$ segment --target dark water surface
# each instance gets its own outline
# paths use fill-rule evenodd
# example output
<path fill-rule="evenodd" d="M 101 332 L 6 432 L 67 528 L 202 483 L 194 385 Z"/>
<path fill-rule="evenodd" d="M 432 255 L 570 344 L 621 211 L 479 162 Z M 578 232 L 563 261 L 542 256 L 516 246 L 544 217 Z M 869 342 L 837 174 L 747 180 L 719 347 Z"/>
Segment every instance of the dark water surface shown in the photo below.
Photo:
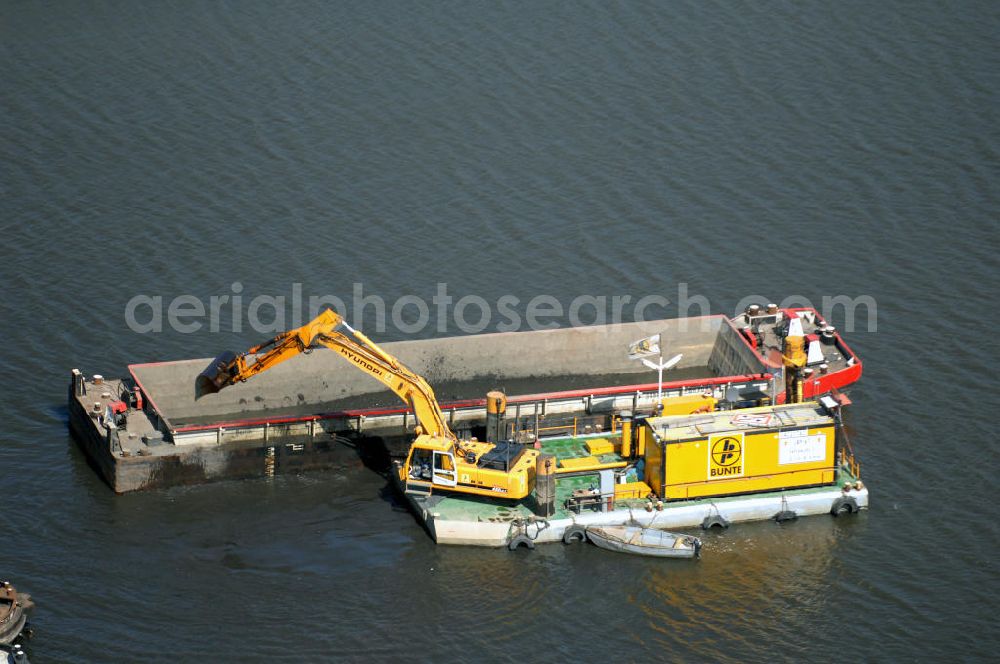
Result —
<path fill-rule="evenodd" d="M 996 448 L 996 307 L 1000 152 L 1000 9 L 991 2 L 357 3 L 31 3 L 10 1 L 0 6 L 0 196 L 4 425 L 0 438 L 0 570 L 38 598 L 32 662 L 316 661 L 342 659 L 609 661 L 984 661 L 1000 647 Z M 678 283 L 709 299 L 712 312 L 732 313 L 739 299 L 870 295 L 877 303 L 877 331 L 866 330 L 864 310 L 849 340 L 867 364 L 850 417 L 873 509 L 858 517 L 743 526 L 707 538 L 703 561 L 674 564 L 610 555 L 590 547 L 543 546 L 530 555 L 436 546 L 409 514 L 395 507 L 380 476 L 365 469 L 114 497 L 66 434 L 65 386 L 70 367 L 117 376 L 132 362 L 209 356 L 259 339 L 222 321 L 222 332 L 136 334 L 122 314 L 130 297 L 228 294 L 237 280 L 247 296 L 288 293 L 297 281 L 306 293 L 350 296 L 354 282 L 390 301 L 407 293 L 429 300 L 440 281 L 457 297 L 550 294 L 565 303 L 582 294 L 678 295 Z M 375 339 L 404 338 L 396 327 L 380 333 L 363 321 Z"/>

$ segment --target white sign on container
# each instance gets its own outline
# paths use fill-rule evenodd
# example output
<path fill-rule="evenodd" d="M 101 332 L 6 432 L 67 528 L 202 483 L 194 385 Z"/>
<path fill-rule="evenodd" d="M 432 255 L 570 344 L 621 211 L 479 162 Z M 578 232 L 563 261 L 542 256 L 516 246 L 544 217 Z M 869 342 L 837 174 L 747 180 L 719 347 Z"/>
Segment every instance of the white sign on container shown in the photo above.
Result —
<path fill-rule="evenodd" d="M 738 426 L 742 425 L 762 428 L 770 426 L 774 420 L 774 416 L 770 413 L 744 413 L 734 415 L 730 420 L 731 424 Z"/>
<path fill-rule="evenodd" d="M 817 462 L 825 460 L 827 437 L 825 433 L 820 433 L 809 435 L 808 430 L 783 431 L 779 433 L 779 455 L 778 464 L 783 465 Z"/>

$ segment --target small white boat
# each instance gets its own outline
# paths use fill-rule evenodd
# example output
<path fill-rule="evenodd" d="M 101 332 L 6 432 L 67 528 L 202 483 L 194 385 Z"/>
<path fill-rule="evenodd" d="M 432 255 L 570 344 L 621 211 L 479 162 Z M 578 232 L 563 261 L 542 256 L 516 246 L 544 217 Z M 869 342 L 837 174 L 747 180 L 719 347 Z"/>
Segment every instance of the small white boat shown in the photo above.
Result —
<path fill-rule="evenodd" d="M 607 550 L 651 556 L 682 558 L 692 558 L 700 554 L 701 542 L 699 538 L 681 534 L 635 526 L 589 526 L 586 531 L 588 539 L 596 545 Z"/>

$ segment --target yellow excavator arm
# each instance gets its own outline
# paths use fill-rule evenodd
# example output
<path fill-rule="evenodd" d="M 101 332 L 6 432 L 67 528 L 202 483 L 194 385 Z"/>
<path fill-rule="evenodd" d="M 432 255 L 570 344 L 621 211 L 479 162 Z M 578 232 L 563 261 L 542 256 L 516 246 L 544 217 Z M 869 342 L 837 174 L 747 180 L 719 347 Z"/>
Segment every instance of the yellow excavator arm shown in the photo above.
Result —
<path fill-rule="evenodd" d="M 456 442 L 456 437 L 449 428 L 431 387 L 423 378 L 409 369 L 359 331 L 354 329 L 335 311 L 327 309 L 302 327 L 284 332 L 264 343 L 253 347 L 241 354 L 229 352 L 221 354 L 197 377 L 196 396 L 215 393 L 228 386 L 246 380 L 318 345 L 329 347 L 351 362 L 353 366 L 378 379 L 411 407 L 423 433 Z"/>
<path fill-rule="evenodd" d="M 515 443 L 497 444 L 472 440 L 459 441 L 448 426 L 432 389 L 423 378 L 409 369 L 359 331 L 352 328 L 334 311 L 326 310 L 306 325 L 283 333 L 240 354 L 228 352 L 217 357 L 196 379 L 196 397 L 217 392 L 226 387 L 246 380 L 316 346 L 325 346 L 333 349 L 357 368 L 378 379 L 412 408 L 419 425 L 418 435 L 411 445 L 406 462 L 396 470 L 407 492 L 428 493 L 434 488 L 496 498 L 520 499 L 532 492 L 538 451 Z"/>

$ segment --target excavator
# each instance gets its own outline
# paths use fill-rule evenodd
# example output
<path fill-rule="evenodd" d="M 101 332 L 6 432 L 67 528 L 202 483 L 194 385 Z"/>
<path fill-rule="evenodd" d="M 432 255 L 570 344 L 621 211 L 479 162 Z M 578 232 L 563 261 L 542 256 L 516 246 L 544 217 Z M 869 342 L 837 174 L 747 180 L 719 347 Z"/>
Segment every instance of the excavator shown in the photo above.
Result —
<path fill-rule="evenodd" d="M 533 490 L 539 451 L 514 442 L 488 443 L 472 439 L 462 441 L 450 430 L 432 389 L 425 379 L 408 368 L 358 330 L 353 329 L 336 311 L 326 309 L 304 326 L 287 331 L 240 354 L 226 352 L 220 355 L 196 378 L 196 398 L 216 393 L 228 386 L 245 381 L 289 359 L 318 347 L 327 347 L 337 352 L 355 367 L 380 381 L 404 401 L 413 412 L 417 421 L 416 436 L 410 447 L 405 463 L 398 466 L 399 479 L 407 492 L 426 495 L 438 490 L 517 500 L 526 497 Z"/>

